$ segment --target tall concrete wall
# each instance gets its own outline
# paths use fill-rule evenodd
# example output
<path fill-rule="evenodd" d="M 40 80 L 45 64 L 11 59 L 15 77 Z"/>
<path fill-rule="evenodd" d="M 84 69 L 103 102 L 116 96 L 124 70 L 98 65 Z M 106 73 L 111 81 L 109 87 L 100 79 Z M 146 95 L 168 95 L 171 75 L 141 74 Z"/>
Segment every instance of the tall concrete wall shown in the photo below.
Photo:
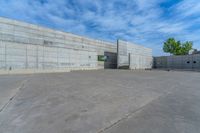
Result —
<path fill-rule="evenodd" d="M 22 69 L 20 70 L 31 69 L 39 69 L 43 70 L 48 69 L 62 69 L 64 68 L 69 70 L 76 69 L 94 69 L 111 68 L 115 68 L 128 65 L 129 69 L 140 69 L 151 68 L 152 58 L 152 50 L 141 46 L 122 41 L 118 41 L 118 44 L 88 38 L 81 36 L 76 35 L 47 28 L 27 23 L 17 21 L 0 17 L 0 70 L 15 70 Z M 106 56 L 106 61 L 98 61 L 98 57 Z"/>
<path fill-rule="evenodd" d="M 97 66 L 97 52 L 95 51 L 87 51 L 70 49 L 57 47 L 52 47 L 37 45 L 13 43 L 9 42 L 2 42 L 1 40 L 0 47 L 1 50 L 0 55 L 1 56 L 0 67 L 2 69 L 11 69 L 9 70 L 18 69 L 40 69 L 69 68 L 88 68 L 86 69 L 92 68 L 96 68 Z"/>
<path fill-rule="evenodd" d="M 119 39 L 117 44 L 118 62 L 118 68 L 122 67 L 126 67 L 130 69 L 147 69 L 152 68 L 153 61 L 152 54 L 152 50 L 148 48 L 138 45 L 137 45 L 127 42 L 120 40 Z"/>
<path fill-rule="evenodd" d="M 96 40 L 64 32 L 54 30 L 26 23 L 8 19 L 2 18 L 0 16 L 0 70 L 17 69 L 49 69 L 53 68 L 60 69 L 58 68 L 81 69 L 83 68 L 88 69 L 97 69 L 107 67 L 111 67 L 116 66 L 116 55 L 117 49 L 115 44 L 99 40 Z M 109 60 L 105 62 L 97 62 L 97 55 L 104 55 L 109 56 Z"/>
<path fill-rule="evenodd" d="M 158 57 L 154 57 L 154 67 L 157 68 L 162 68 L 166 69 L 164 68 L 171 69 L 191 69 L 191 70 L 193 69 L 200 70 L 200 54 L 194 54 L 196 55 L 191 55 L 175 56 L 166 56 Z"/>

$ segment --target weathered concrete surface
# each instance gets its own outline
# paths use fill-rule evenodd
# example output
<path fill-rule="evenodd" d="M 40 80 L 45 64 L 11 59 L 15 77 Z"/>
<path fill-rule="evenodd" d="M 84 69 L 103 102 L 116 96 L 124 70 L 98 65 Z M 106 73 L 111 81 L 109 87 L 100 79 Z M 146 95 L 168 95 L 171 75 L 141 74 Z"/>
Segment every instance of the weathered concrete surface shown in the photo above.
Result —
<path fill-rule="evenodd" d="M 135 132 L 140 133 L 157 133 L 161 132 L 172 133 L 200 133 L 200 91 L 199 87 L 200 77 L 200 73 L 190 72 L 176 72 L 154 71 L 102 70 L 97 71 L 83 71 L 66 73 L 40 74 L 31 75 L 18 92 L 18 93 L 0 113 L 0 132 L 5 133 L 79 133 L 97 133 L 101 132 L 126 133 L 131 133 Z M 9 84 L 15 86 L 15 81 L 4 80 L 1 84 L 6 84 L 6 82 L 10 82 Z M 1 76 L 1 80 L 5 79 Z"/>
<path fill-rule="evenodd" d="M 151 69 L 153 64 L 152 49 L 144 47 L 144 46 L 137 45 L 132 43 L 120 40 L 118 40 L 117 43 L 117 52 L 118 56 L 117 57 L 118 59 L 117 64 L 118 68 L 122 68 L 127 67 L 130 69 Z"/>
<path fill-rule="evenodd" d="M 1 75 L 0 78 L 0 111 L 9 103 L 9 99 L 10 101 L 16 94 L 19 90 L 25 80 L 27 80 L 29 75 L 24 76 L 20 75 L 21 76 L 13 75 Z"/>
<path fill-rule="evenodd" d="M 30 70 L 34 71 L 35 69 L 42 70 L 54 69 L 58 70 L 67 68 L 70 70 L 76 69 L 80 70 L 85 69 L 94 69 L 111 68 L 116 65 L 116 58 L 117 46 L 113 43 L 105 41 L 93 39 L 68 33 L 55 30 L 35 25 L 6 18 L 0 17 L 0 70 L 4 71 L 7 70 Z M 97 61 L 97 55 L 104 55 L 109 57 L 106 62 L 106 63 Z"/>
<path fill-rule="evenodd" d="M 160 69 L 176 69 L 185 70 L 183 69 L 188 70 L 200 70 L 200 54 L 195 54 L 193 55 L 186 55 L 172 56 L 168 56 L 154 57 L 154 67 Z"/>
<path fill-rule="evenodd" d="M 161 133 L 199 133 L 200 131 L 200 91 L 196 81 L 196 87 L 194 87 L 193 82 L 191 86 L 188 83 L 188 86 L 184 86 L 176 91 L 167 95 L 161 97 L 153 101 L 136 112 L 131 116 L 125 120 L 115 125 L 104 133 Z"/>

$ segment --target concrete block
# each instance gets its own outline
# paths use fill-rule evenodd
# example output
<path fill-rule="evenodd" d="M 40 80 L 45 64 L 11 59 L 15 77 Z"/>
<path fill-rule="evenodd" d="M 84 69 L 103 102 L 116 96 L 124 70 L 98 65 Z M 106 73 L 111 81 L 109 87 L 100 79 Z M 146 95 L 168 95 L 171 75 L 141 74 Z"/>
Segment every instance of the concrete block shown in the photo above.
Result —
<path fill-rule="evenodd" d="M 8 34 L 2 34 L 2 32 L 0 36 L 2 41 L 6 41 L 13 42 L 14 40 L 14 35 Z"/>
<path fill-rule="evenodd" d="M 7 31 L 13 31 L 14 29 L 14 25 L 6 23 L 4 23 L 0 22 L 0 30 L 2 31 L 6 30 Z"/>
<path fill-rule="evenodd" d="M 17 27 L 22 27 L 29 28 L 30 24 L 25 22 L 22 22 L 15 20 L 14 19 L 13 24 Z"/>
<path fill-rule="evenodd" d="M 0 23 L 13 24 L 14 22 L 15 21 L 7 18 L 0 17 Z"/>
<path fill-rule="evenodd" d="M 36 30 L 38 30 L 38 26 L 33 24 L 29 24 L 29 28 L 32 30 L 38 31 Z"/>

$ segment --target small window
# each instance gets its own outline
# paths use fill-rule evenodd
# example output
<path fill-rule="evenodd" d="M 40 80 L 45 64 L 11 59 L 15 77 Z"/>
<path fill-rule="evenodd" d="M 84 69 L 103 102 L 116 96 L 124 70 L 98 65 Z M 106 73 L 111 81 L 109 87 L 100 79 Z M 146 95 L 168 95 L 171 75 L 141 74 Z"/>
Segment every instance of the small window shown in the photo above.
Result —
<path fill-rule="evenodd" d="M 91 59 L 91 56 L 89 56 L 89 59 Z"/>
<path fill-rule="evenodd" d="M 198 62 L 194 61 L 192 62 L 195 64 Z"/>
<path fill-rule="evenodd" d="M 102 55 L 98 55 L 98 61 L 106 61 L 107 60 L 107 56 Z"/>
<path fill-rule="evenodd" d="M 189 62 L 191 61 L 187 61 L 187 64 L 191 63 Z"/>
<path fill-rule="evenodd" d="M 43 44 L 46 45 L 50 45 L 48 46 L 53 45 L 53 42 L 45 40 L 44 40 Z"/>

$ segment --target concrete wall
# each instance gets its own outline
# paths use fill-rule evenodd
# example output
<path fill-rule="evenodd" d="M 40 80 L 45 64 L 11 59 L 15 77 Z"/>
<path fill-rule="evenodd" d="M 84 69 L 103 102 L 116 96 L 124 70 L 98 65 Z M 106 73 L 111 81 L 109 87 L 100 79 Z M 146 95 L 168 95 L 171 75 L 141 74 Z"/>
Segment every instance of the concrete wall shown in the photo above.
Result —
<path fill-rule="evenodd" d="M 0 17 L 0 70 L 41 70 L 54 69 L 58 70 L 63 69 L 71 70 L 78 69 L 96 69 L 111 68 L 115 68 L 123 66 L 127 66 L 131 69 L 140 69 L 151 68 L 152 64 L 152 50 L 144 47 L 126 42 L 119 40 L 117 45 L 113 43 L 88 38 L 81 36 L 76 35 L 47 28 L 27 23 L 17 21 Z M 102 55 L 108 58 L 104 61 L 98 61 L 98 55 Z"/>
<path fill-rule="evenodd" d="M 73 69 L 97 69 L 107 67 L 112 67 L 116 65 L 116 54 L 117 50 L 116 45 L 112 43 L 99 40 L 92 39 L 68 33 L 54 30 L 26 23 L 8 19 L 0 17 L 0 70 L 19 69 L 60 69 L 64 68 Z M 106 55 L 111 59 L 106 62 L 97 62 L 97 55 Z"/>
<path fill-rule="evenodd" d="M 118 68 L 122 67 L 126 67 L 130 69 L 145 69 L 152 68 L 153 61 L 152 54 L 152 50 L 148 48 L 138 45 L 137 45 L 127 42 L 120 40 L 119 39 L 117 44 L 118 58 Z"/>
<path fill-rule="evenodd" d="M 44 46 L 38 45 L 25 44 L 10 42 L 5 42 L 1 41 L 0 46 L 0 51 L 1 49 L 0 56 L 1 54 L 0 64 L 0 68 L 3 69 L 11 69 L 9 70 L 18 69 L 41 69 L 62 68 L 96 68 L 97 66 L 97 52 L 95 51 L 91 51 L 77 50 L 64 48 L 56 47 L 51 47 L 43 45 Z"/>
<path fill-rule="evenodd" d="M 171 69 L 195 69 L 200 70 L 200 54 L 194 54 L 196 55 L 191 55 L 175 56 L 166 56 L 158 57 L 154 57 L 154 67 L 157 68 L 161 68 L 166 69 L 164 68 Z"/>

